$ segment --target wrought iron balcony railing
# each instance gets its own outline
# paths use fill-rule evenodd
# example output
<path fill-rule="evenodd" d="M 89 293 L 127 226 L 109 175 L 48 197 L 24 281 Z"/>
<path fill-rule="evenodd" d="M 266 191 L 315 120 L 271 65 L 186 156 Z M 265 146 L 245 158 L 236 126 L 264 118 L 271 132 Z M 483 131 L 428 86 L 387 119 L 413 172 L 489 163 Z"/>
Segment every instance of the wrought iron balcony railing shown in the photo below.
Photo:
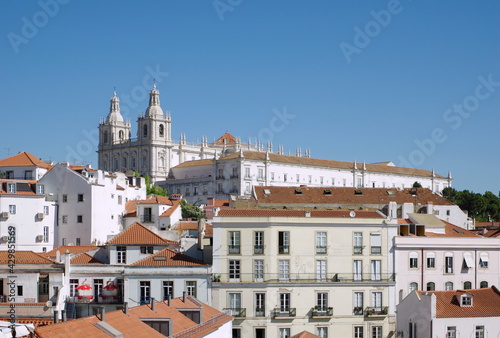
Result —
<path fill-rule="evenodd" d="M 333 316 L 333 307 L 317 307 L 319 306 L 312 308 L 311 312 L 311 316 L 314 317 L 329 317 Z"/>
<path fill-rule="evenodd" d="M 393 283 L 395 280 L 395 274 L 384 273 L 376 274 L 367 273 L 363 274 L 343 273 L 331 273 L 327 274 L 307 273 L 268 273 L 260 272 L 258 273 L 237 273 L 238 279 L 234 279 L 234 273 L 230 274 L 229 273 L 221 274 L 217 281 L 221 283 L 235 283 L 233 282 L 250 283 L 256 282 L 263 283 L 348 283 L 353 282 L 378 284 L 376 283 Z"/>
<path fill-rule="evenodd" d="M 229 245 L 228 250 L 229 254 L 240 254 L 240 245 Z"/>
<path fill-rule="evenodd" d="M 246 317 L 246 308 L 224 308 L 223 311 L 225 314 L 230 315 L 236 318 L 242 318 Z"/>
<path fill-rule="evenodd" d="M 284 319 L 288 318 L 292 318 L 296 316 L 296 308 L 276 308 L 272 310 L 272 318 L 276 319 L 280 319 L 280 318 Z"/>
<path fill-rule="evenodd" d="M 369 317 L 380 316 L 386 316 L 388 313 L 388 307 L 367 307 L 365 310 L 365 315 Z"/>

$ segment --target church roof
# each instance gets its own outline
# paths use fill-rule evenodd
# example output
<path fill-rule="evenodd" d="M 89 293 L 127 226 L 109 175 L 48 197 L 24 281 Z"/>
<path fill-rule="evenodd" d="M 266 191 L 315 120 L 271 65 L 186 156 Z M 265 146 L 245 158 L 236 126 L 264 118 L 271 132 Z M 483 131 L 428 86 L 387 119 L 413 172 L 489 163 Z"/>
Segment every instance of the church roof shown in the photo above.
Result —
<path fill-rule="evenodd" d="M 224 145 L 224 141 L 226 141 L 227 146 L 228 145 L 237 143 L 237 141 L 236 137 L 235 137 L 228 132 L 226 132 L 213 143 L 215 145 Z"/>
<path fill-rule="evenodd" d="M 35 156 L 27 152 L 24 151 L 17 154 L 0 160 L 0 167 L 16 167 L 35 166 L 47 169 L 51 168 L 51 166 Z"/>

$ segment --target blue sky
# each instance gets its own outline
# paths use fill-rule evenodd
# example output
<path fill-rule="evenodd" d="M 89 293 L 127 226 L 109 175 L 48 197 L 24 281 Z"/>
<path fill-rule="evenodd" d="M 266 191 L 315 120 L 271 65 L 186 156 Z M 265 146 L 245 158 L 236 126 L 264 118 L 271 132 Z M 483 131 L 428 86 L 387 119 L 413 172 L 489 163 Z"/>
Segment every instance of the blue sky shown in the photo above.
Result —
<path fill-rule="evenodd" d="M 137 114 L 147 108 L 147 99 L 143 94 L 150 89 L 152 76 L 156 78 L 163 109 L 171 111 L 173 136 L 186 133 L 188 141 L 198 141 L 203 134 L 211 140 L 220 136 L 227 130 L 244 141 L 258 137 L 272 139 L 275 149 L 281 144 L 293 154 L 296 147 L 310 148 L 312 157 L 361 162 L 392 161 L 398 165 L 430 169 L 444 175 L 451 169 L 456 189 L 500 192 L 498 135 L 500 99 L 500 4 L 496 1 L 284 1 L 255 0 L 109 1 L 43 0 L 39 2 L 3 1 L 0 6 L 0 80 L 2 127 L 0 158 L 24 150 L 46 159 L 97 164 L 95 136 L 100 118 L 106 117 L 114 86 L 122 101 L 122 114 L 131 119 L 134 131 Z M 273 124 L 279 114 L 287 123 Z"/>

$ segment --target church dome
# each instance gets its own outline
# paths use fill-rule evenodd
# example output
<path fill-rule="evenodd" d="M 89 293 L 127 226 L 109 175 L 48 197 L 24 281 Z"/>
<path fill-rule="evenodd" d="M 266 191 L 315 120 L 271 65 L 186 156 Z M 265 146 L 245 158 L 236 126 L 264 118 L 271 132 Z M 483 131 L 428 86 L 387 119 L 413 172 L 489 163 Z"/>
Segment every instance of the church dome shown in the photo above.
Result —
<path fill-rule="evenodd" d="M 146 111 L 146 116 L 149 117 L 164 117 L 163 112 L 163 111 L 160 106 L 159 92 L 156 88 L 156 83 L 153 83 L 153 88 L 150 92 L 150 96 L 149 105 Z"/>
<path fill-rule="evenodd" d="M 116 95 L 116 91 L 114 91 L 113 96 L 110 101 L 110 111 L 107 117 L 106 123 L 121 123 L 125 122 L 120 112 L 119 99 Z"/>
<path fill-rule="evenodd" d="M 162 108 L 158 105 L 159 106 L 149 106 L 146 111 L 146 116 L 151 117 L 156 117 L 158 116 L 163 117 L 163 112 Z"/>

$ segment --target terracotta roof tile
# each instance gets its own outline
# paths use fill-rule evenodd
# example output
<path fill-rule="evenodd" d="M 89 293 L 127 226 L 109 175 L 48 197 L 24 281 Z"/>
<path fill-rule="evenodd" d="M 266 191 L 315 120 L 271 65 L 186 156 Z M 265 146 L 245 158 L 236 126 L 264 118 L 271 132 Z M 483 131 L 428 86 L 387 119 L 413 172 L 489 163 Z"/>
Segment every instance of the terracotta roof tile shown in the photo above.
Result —
<path fill-rule="evenodd" d="M 32 251 L 15 251 L 15 261 L 16 265 L 19 264 L 59 264 L 51 259 L 50 259 Z M 9 259 L 9 255 L 8 251 L 0 251 L 0 264 L 8 264 Z"/>
<path fill-rule="evenodd" d="M 145 200 L 138 200 L 136 204 L 160 204 L 173 205 L 172 201 L 169 197 L 163 196 L 148 196 L 150 197 Z"/>
<path fill-rule="evenodd" d="M 226 132 L 214 142 L 211 144 L 218 145 L 225 145 L 223 144 L 229 145 L 236 144 L 237 142 L 237 141 L 236 137 L 235 137 L 228 132 Z M 223 142 L 226 141 L 226 143 Z"/>
<path fill-rule="evenodd" d="M 482 235 L 485 237 L 499 237 L 500 235 L 500 229 L 491 229 L 489 230 L 485 233 Z"/>
<path fill-rule="evenodd" d="M 404 203 L 410 203 L 426 205 L 429 201 L 436 205 L 452 205 L 454 204 L 437 194 L 426 188 L 416 188 L 416 195 L 411 193 L 415 191 L 413 188 L 400 189 L 392 188 L 365 188 L 343 187 L 288 187 L 266 186 L 254 186 L 257 204 L 346 204 L 350 205 L 369 204 L 376 205 L 387 204 L 392 201 L 400 205 Z M 360 190 L 361 194 L 355 192 Z M 301 192 L 296 194 L 296 190 Z"/>
<path fill-rule="evenodd" d="M 52 250 L 45 253 L 39 253 L 43 256 L 46 257 L 55 258 L 57 254 L 57 251 L 59 251 L 60 255 L 64 255 L 67 251 L 71 254 L 80 253 L 98 249 L 100 247 L 96 246 L 60 246 L 58 247 L 57 247 Z"/>
<path fill-rule="evenodd" d="M 178 222 L 175 228 L 179 230 L 197 230 L 198 228 L 198 222 L 196 221 L 180 221 L 182 222 Z"/>
<path fill-rule="evenodd" d="M 92 256 L 87 253 L 81 253 L 76 256 L 70 260 L 70 263 L 76 265 L 99 265 L 106 264 Z"/>
<path fill-rule="evenodd" d="M 307 331 L 303 331 L 291 337 L 292 338 L 320 338 L 320 337 L 311 333 Z"/>
<path fill-rule="evenodd" d="M 218 207 L 229 207 L 229 199 L 214 199 L 214 204 L 209 206 Z"/>
<path fill-rule="evenodd" d="M 213 165 L 213 159 L 201 159 L 203 160 L 198 160 L 186 161 L 174 167 L 174 168 L 193 167 L 198 166 Z"/>
<path fill-rule="evenodd" d="M 17 154 L 0 160 L 0 167 L 8 167 L 21 166 L 19 167 L 28 166 L 35 166 L 47 169 L 51 168 L 51 166 L 35 156 L 27 152 L 24 151 Z"/>
<path fill-rule="evenodd" d="M 130 226 L 117 235 L 106 244 L 111 245 L 164 245 L 179 244 L 179 242 L 168 240 L 161 237 L 139 223 L 135 222 Z"/>
<path fill-rule="evenodd" d="M 310 218 L 351 218 L 349 210 L 315 210 L 309 211 L 280 209 L 224 209 L 219 212 L 219 216 L 232 217 L 306 217 L 305 213 L 310 212 Z M 355 215 L 354 218 L 386 218 L 379 213 L 374 211 L 355 211 Z"/>
<path fill-rule="evenodd" d="M 435 295 L 436 299 L 436 318 L 455 318 L 478 317 L 500 317 L 500 292 L 494 285 L 490 288 L 464 290 L 440 291 L 429 292 Z M 466 293 L 473 296 L 472 306 L 460 306 L 460 296 Z M 420 295 L 425 291 L 419 291 Z"/>
<path fill-rule="evenodd" d="M 201 261 L 186 255 L 167 248 L 165 248 L 153 254 L 130 265 L 131 266 L 206 266 L 208 265 Z"/>
<path fill-rule="evenodd" d="M 180 207 L 180 200 L 173 200 L 173 205 L 160 215 L 160 217 L 170 217 L 173 213 L 175 211 Z"/>

